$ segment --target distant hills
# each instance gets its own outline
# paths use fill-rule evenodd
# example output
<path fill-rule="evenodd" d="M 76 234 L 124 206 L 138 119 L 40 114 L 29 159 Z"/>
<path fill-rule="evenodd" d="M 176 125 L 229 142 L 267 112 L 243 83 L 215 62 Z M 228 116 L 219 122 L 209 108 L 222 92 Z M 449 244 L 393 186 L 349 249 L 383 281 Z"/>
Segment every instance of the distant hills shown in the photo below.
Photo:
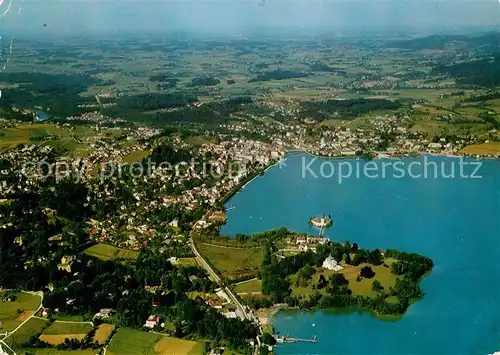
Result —
<path fill-rule="evenodd" d="M 491 32 L 476 36 L 452 35 L 434 35 L 406 40 L 391 41 L 387 43 L 387 47 L 417 50 L 435 50 L 451 48 L 496 53 L 500 53 L 500 32 Z"/>

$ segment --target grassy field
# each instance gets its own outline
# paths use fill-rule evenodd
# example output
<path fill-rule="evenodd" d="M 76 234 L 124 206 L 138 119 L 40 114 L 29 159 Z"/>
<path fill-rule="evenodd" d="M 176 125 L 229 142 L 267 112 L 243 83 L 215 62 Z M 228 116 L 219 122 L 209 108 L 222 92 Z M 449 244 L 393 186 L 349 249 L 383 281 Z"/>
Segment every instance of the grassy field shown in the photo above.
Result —
<path fill-rule="evenodd" d="M 246 282 L 235 285 L 235 287 L 234 291 L 237 293 L 261 292 L 261 280 L 251 280 Z"/>
<path fill-rule="evenodd" d="M 30 138 L 37 137 L 55 136 L 59 136 L 70 135 L 62 129 L 54 125 L 42 124 L 23 124 L 15 127 L 2 129 L 4 134 L 0 139 L 0 148 L 13 148 L 20 144 L 27 144 L 30 140 Z"/>
<path fill-rule="evenodd" d="M 50 349 L 22 349 L 27 351 L 31 354 L 40 355 L 96 355 L 98 351 L 98 350 L 89 349 L 81 350 L 65 350 L 63 351 L 54 348 Z"/>
<path fill-rule="evenodd" d="M 64 321 L 79 322 L 83 322 L 84 320 L 84 316 L 80 315 L 62 315 L 56 314 L 54 318 L 56 319 L 54 320 Z"/>
<path fill-rule="evenodd" d="M 74 137 L 84 137 L 92 132 L 91 128 L 80 126 L 76 126 L 73 130 L 62 128 L 52 124 L 22 124 L 15 127 L 6 128 L 2 130 L 3 134 L 0 138 L 0 148 L 14 148 L 18 145 L 31 143 L 40 144 L 40 138 L 53 137 L 53 139 L 42 143 L 52 147 L 61 153 L 66 152 L 70 155 L 76 157 L 82 157 L 90 154 L 90 147 L 86 144 L 78 142 Z"/>
<path fill-rule="evenodd" d="M 11 331 L 21 324 L 26 319 L 32 315 L 38 308 L 41 300 L 39 296 L 23 292 L 17 294 L 18 299 L 13 302 L 5 302 L 3 301 L 5 293 L 0 293 L 0 332 Z"/>
<path fill-rule="evenodd" d="M 204 344 L 200 342 L 192 341 L 185 340 L 171 337 L 165 337 L 155 344 L 154 348 L 155 354 L 168 355 L 202 355 L 204 348 Z"/>
<path fill-rule="evenodd" d="M 71 339 L 76 339 L 81 340 L 92 330 L 92 326 L 87 323 L 69 323 L 56 321 L 47 328 L 39 338 L 41 340 L 53 345 L 60 344 L 64 342 L 66 338 Z"/>
<path fill-rule="evenodd" d="M 175 338 L 128 328 L 120 328 L 116 333 L 109 345 L 107 349 L 107 354 L 114 355 L 190 355 L 203 355 L 203 343 Z"/>
<path fill-rule="evenodd" d="M 389 268 L 382 266 L 384 265 L 376 266 L 363 263 L 357 266 L 341 265 L 345 268 L 337 273 L 339 273 L 344 275 L 349 282 L 348 286 L 354 294 L 370 297 L 376 297 L 377 293 L 372 290 L 372 284 L 374 280 L 378 280 L 386 291 L 390 286 L 394 286 L 397 276 L 391 273 Z M 330 270 L 326 270 L 320 267 L 315 269 L 318 271 L 313 275 L 312 280 L 308 283 L 307 287 L 295 286 L 296 275 L 291 276 L 291 287 L 293 295 L 300 295 L 304 296 L 313 293 L 312 285 L 317 283 L 319 281 L 320 275 L 324 275 L 327 280 L 335 272 Z M 362 267 L 368 265 L 375 271 L 375 276 L 370 279 L 363 278 L 358 283 L 356 280 Z M 394 261 L 394 259 L 387 259 L 383 262 L 390 266 Z"/>
<path fill-rule="evenodd" d="M 196 258 L 192 257 L 193 258 L 179 258 L 178 261 L 178 265 L 189 266 L 198 266 L 198 262 L 197 262 Z"/>
<path fill-rule="evenodd" d="M 104 324 L 99 325 L 98 329 L 97 329 L 94 337 L 94 341 L 97 341 L 100 345 L 104 344 L 109 337 L 112 332 L 114 328 L 114 325 L 108 324 L 102 323 Z"/>
<path fill-rule="evenodd" d="M 96 257 L 103 260 L 116 259 L 120 258 L 129 259 L 135 260 L 138 256 L 138 252 L 136 251 L 119 248 L 111 245 L 105 244 L 97 244 L 90 247 L 84 251 L 85 254 L 91 256 Z"/>
<path fill-rule="evenodd" d="M 467 146 L 460 151 L 462 153 L 478 155 L 496 155 L 500 154 L 500 143 L 496 142 L 491 142 L 493 143 L 486 143 Z"/>
<path fill-rule="evenodd" d="M 254 248 L 250 249 L 222 247 L 200 243 L 197 247 L 200 253 L 206 257 L 217 269 L 223 276 L 229 279 L 243 275 L 256 274 L 259 269 L 263 259 L 263 252 L 262 248 Z"/>
<path fill-rule="evenodd" d="M 123 162 L 128 163 L 140 162 L 142 159 L 147 157 L 151 155 L 151 151 L 143 150 L 137 150 L 131 152 L 123 157 Z"/>
<path fill-rule="evenodd" d="M 72 334 L 87 334 L 92 330 L 92 326 L 88 323 L 71 323 L 55 321 L 42 333 L 45 335 L 49 335 Z"/>
<path fill-rule="evenodd" d="M 31 318 L 20 328 L 13 334 L 5 339 L 4 338 L 4 342 L 9 346 L 15 350 L 17 350 L 21 348 L 23 344 L 27 342 L 30 337 L 38 334 L 42 332 L 43 328 L 47 321 L 43 319 L 35 318 Z"/>

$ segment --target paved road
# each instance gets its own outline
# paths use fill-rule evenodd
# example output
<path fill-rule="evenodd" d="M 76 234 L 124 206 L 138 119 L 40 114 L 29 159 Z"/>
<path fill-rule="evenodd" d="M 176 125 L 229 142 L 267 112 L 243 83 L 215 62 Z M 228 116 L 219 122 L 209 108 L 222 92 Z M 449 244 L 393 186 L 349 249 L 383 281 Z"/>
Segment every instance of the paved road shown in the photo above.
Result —
<path fill-rule="evenodd" d="M 201 264 L 208 272 L 212 277 L 221 287 L 224 290 L 231 300 L 237 307 L 241 313 L 243 319 L 247 319 L 253 321 L 252 317 L 247 313 L 243 305 L 239 301 L 233 293 L 223 282 L 217 274 L 212 268 L 205 260 L 197 250 L 192 238 L 190 238 L 190 246 L 197 259 Z"/>

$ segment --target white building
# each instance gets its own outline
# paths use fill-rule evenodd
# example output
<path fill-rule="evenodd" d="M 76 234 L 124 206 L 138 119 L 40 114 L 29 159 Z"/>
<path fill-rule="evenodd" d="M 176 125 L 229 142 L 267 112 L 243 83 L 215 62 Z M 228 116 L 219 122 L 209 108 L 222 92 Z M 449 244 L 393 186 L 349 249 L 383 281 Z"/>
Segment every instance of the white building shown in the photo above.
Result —
<path fill-rule="evenodd" d="M 324 261 L 322 265 L 322 267 L 329 270 L 338 271 L 343 269 L 343 267 L 339 265 L 338 264 L 336 260 L 331 256 L 328 256 Z"/>

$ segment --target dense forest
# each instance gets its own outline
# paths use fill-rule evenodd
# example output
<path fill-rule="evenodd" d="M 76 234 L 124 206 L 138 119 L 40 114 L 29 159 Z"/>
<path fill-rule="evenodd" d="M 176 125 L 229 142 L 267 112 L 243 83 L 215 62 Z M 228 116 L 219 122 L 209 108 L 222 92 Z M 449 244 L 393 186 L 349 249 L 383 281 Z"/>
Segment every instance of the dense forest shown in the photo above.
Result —
<path fill-rule="evenodd" d="M 330 72 L 335 73 L 339 75 L 343 75 L 347 73 L 344 70 L 332 67 L 322 62 L 318 61 L 316 61 L 310 65 L 310 70 L 314 72 Z"/>
<path fill-rule="evenodd" d="M 483 59 L 470 62 L 448 65 L 441 65 L 436 67 L 431 71 L 435 74 L 445 74 L 457 79 L 457 83 L 461 85 L 486 87 L 491 88 L 496 87 L 500 85 L 500 56 L 496 56 L 491 59 Z"/>
<path fill-rule="evenodd" d="M 304 73 L 296 71 L 286 70 L 277 69 L 277 70 L 266 72 L 262 74 L 258 75 L 254 78 L 253 78 L 248 81 L 249 83 L 256 82 L 276 80 L 280 80 L 291 79 L 295 78 L 308 77 L 309 75 L 308 73 Z"/>
<path fill-rule="evenodd" d="M 196 87 L 197 86 L 212 86 L 220 84 L 220 80 L 216 78 L 208 76 L 202 76 L 193 79 L 188 86 Z"/>
<path fill-rule="evenodd" d="M 332 116 L 339 116 L 343 118 L 354 118 L 360 115 L 371 111 L 395 109 L 401 107 L 401 103 L 398 101 L 393 101 L 382 99 L 348 99 L 346 100 L 329 100 L 318 102 L 320 101 L 307 101 L 301 102 L 300 111 L 300 116 L 304 118 L 310 117 L 318 121 L 322 121 L 329 118 Z"/>
<path fill-rule="evenodd" d="M 37 106 L 43 107 L 52 116 L 67 116 L 79 114 L 90 110 L 76 107 L 81 104 L 87 104 L 95 100 L 79 96 L 80 92 L 85 92 L 90 85 L 99 85 L 110 84 L 100 80 L 98 80 L 88 75 L 81 75 L 51 74 L 20 72 L 9 73 L 3 72 L 0 75 L 0 81 L 20 85 L 16 88 L 9 88 L 2 90 L 2 99 L 0 102 L 0 106 L 5 112 L 9 113 L 11 107 L 33 108 Z M 10 117 L 14 118 L 11 114 Z"/>

